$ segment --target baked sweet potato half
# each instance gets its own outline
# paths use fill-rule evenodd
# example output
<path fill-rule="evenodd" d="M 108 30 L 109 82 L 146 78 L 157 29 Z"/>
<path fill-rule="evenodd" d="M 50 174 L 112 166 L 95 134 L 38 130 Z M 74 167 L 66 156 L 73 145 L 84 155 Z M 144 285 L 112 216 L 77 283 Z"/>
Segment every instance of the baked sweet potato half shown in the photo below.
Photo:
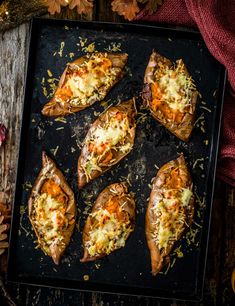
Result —
<path fill-rule="evenodd" d="M 97 101 L 103 100 L 109 91 L 124 75 L 124 70 L 128 57 L 126 53 L 121 54 L 113 53 L 106 53 L 98 52 L 96 53 L 88 54 L 79 58 L 73 62 L 67 64 L 67 66 L 60 79 L 58 87 L 52 99 L 43 107 L 42 114 L 46 116 L 57 116 L 70 114 L 85 109 Z"/>
<path fill-rule="evenodd" d="M 133 230 L 135 226 L 135 202 L 131 194 L 129 194 L 126 183 L 114 183 L 105 188 L 99 195 L 93 207 L 91 212 L 86 221 L 83 231 L 83 241 L 84 253 L 83 258 L 79 261 L 84 262 L 93 261 L 103 257 L 120 248 L 125 246 L 126 241 Z"/>
<path fill-rule="evenodd" d="M 145 103 L 148 107 L 153 117 L 169 130 L 172 133 L 182 140 L 184 141 L 188 141 L 195 121 L 195 112 L 198 93 L 194 81 L 190 75 L 182 59 L 177 60 L 175 64 L 168 59 L 160 55 L 154 50 L 153 50 L 145 72 L 144 81 L 144 85 L 142 93 L 142 97 Z"/>
<path fill-rule="evenodd" d="M 194 196 L 192 190 L 192 180 L 183 155 L 167 163 L 160 168 L 153 183 L 146 214 L 145 229 L 148 247 L 150 251 L 152 271 L 152 274 L 155 276 L 169 260 L 169 256 L 168 256 L 173 248 L 175 242 L 179 240 L 185 231 L 192 223 L 194 212 Z"/>
<path fill-rule="evenodd" d="M 76 206 L 74 194 L 73 192 L 67 183 L 61 171 L 57 167 L 53 160 L 47 156 L 44 151 L 42 154 L 42 168 L 33 186 L 30 197 L 28 201 L 28 208 L 29 218 L 38 240 L 38 244 L 45 254 L 51 256 L 55 264 L 59 265 L 60 259 L 69 243 L 75 226 L 76 212 Z"/>
<path fill-rule="evenodd" d="M 136 125 L 135 124 L 135 116 L 136 112 L 134 98 L 109 108 L 103 113 L 99 117 L 92 125 L 87 133 L 81 153 L 78 160 L 78 187 L 81 188 L 89 182 L 102 174 L 108 170 L 122 159 L 131 151 L 134 144 L 135 132 Z"/>

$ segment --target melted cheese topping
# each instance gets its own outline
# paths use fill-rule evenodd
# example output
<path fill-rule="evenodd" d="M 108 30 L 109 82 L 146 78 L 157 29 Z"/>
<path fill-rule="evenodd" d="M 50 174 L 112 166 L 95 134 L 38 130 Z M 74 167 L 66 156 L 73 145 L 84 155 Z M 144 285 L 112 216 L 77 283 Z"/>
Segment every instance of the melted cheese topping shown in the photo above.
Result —
<path fill-rule="evenodd" d="M 59 244 L 63 242 L 63 237 L 61 231 L 64 227 L 68 225 L 68 220 L 65 215 L 65 209 L 64 205 L 56 200 L 50 195 L 43 193 L 36 198 L 34 205 L 35 212 L 34 214 L 35 224 L 38 234 L 39 232 L 40 239 L 43 243 L 42 247 L 46 253 L 50 253 L 49 248 L 52 244 Z"/>
<path fill-rule="evenodd" d="M 94 256 L 105 253 L 105 254 L 109 254 L 113 251 L 117 249 L 125 246 L 125 242 L 129 235 L 133 230 L 129 220 L 124 222 L 118 220 L 115 213 L 110 213 L 105 209 L 101 209 L 91 214 L 92 222 L 92 227 L 89 233 L 89 241 L 86 242 L 85 246 L 87 249 L 90 256 Z"/>
<path fill-rule="evenodd" d="M 184 112 L 185 108 L 191 104 L 192 94 L 196 90 L 194 82 L 191 77 L 187 76 L 182 68 L 182 63 L 178 62 L 177 68 L 162 67 L 162 69 L 156 71 L 155 76 L 155 81 L 159 85 L 161 93 L 161 100 L 165 102 L 171 109 L 181 111 L 179 112 Z"/>
<path fill-rule="evenodd" d="M 110 166 L 115 160 L 111 151 L 112 150 L 126 154 L 131 151 L 132 147 L 132 143 L 126 143 L 126 139 L 129 134 L 131 129 L 129 125 L 129 120 L 126 114 L 119 112 L 117 113 L 123 118 L 120 120 L 115 115 L 106 122 L 101 126 L 99 126 L 92 132 L 90 136 L 85 142 L 89 149 L 90 143 L 94 148 L 92 152 L 86 156 L 86 161 L 83 166 L 82 166 L 87 177 L 87 181 L 90 177 L 92 171 L 96 170 L 102 172 L 101 166 Z M 104 162 L 107 156 L 110 156 L 111 153 L 111 157 L 105 164 Z"/>
<path fill-rule="evenodd" d="M 89 104 L 90 100 L 99 98 L 99 91 L 100 87 L 112 85 L 117 75 L 122 69 L 116 67 L 112 67 L 112 62 L 106 57 L 99 54 L 93 54 L 88 60 L 78 67 L 78 70 L 73 72 L 68 78 L 64 86 L 65 89 L 69 90 L 71 95 L 69 99 L 70 104 L 74 106 Z M 60 102 L 66 102 L 65 100 Z"/>
<path fill-rule="evenodd" d="M 92 136 L 98 146 L 102 144 L 109 143 L 110 147 L 115 146 L 123 139 L 125 138 L 129 129 L 129 122 L 127 117 L 125 116 L 120 122 L 116 117 L 112 117 L 107 124 L 103 127 L 98 127 L 94 132 Z"/>
<path fill-rule="evenodd" d="M 158 244 L 160 249 L 165 248 L 171 243 L 177 240 L 183 231 L 186 220 L 186 214 L 190 200 L 193 194 L 191 190 L 187 188 L 182 188 L 180 189 L 165 189 L 159 197 L 155 198 L 155 202 L 153 206 L 153 210 L 156 215 L 157 219 L 156 224 L 156 230 L 153 235 L 153 237 Z"/>

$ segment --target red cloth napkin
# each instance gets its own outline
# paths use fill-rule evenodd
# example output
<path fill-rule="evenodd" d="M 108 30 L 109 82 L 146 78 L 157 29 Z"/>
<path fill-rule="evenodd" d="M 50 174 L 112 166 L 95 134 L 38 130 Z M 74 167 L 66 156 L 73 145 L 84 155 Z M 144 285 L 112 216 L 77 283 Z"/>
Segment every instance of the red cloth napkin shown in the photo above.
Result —
<path fill-rule="evenodd" d="M 201 33 L 209 50 L 214 57 L 228 69 L 228 77 L 229 83 L 226 90 L 220 142 L 220 148 L 217 171 L 217 177 L 229 184 L 235 187 L 235 0 L 164 0 L 163 4 L 156 13 L 149 17 L 145 10 L 139 13 L 136 20 L 154 21 L 163 23 L 187 26 L 197 26 Z"/>

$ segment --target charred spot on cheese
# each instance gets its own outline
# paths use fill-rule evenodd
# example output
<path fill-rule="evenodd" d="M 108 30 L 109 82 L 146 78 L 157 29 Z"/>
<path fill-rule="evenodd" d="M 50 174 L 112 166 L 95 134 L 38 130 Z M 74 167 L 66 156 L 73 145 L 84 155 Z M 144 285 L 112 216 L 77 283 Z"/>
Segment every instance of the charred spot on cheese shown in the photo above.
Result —
<path fill-rule="evenodd" d="M 32 217 L 34 221 L 34 225 L 38 233 L 41 247 L 46 254 L 51 255 L 50 248 L 53 245 L 64 247 L 64 239 L 62 231 L 67 228 L 69 224 L 69 220 L 66 215 L 66 210 L 68 198 L 59 185 L 57 185 L 52 179 L 46 180 L 41 189 L 41 191 L 36 197 L 34 201 L 34 209 Z"/>
<path fill-rule="evenodd" d="M 89 232 L 89 239 L 86 241 L 85 246 L 88 252 L 91 257 L 96 256 L 103 254 L 109 254 L 113 251 L 120 248 L 125 246 L 125 243 L 128 237 L 133 230 L 133 226 L 128 215 L 127 211 L 122 210 L 121 206 L 116 206 L 113 210 L 108 207 L 108 204 L 105 209 L 100 209 L 92 213 L 90 217 L 92 221 L 92 226 Z"/>
<path fill-rule="evenodd" d="M 183 113 L 187 111 L 191 104 L 193 94 L 196 89 L 195 84 L 191 76 L 186 73 L 182 60 L 176 61 L 176 65 L 171 67 L 167 65 L 164 65 L 160 62 L 159 62 L 154 74 L 154 78 L 151 85 L 152 95 L 151 107 L 155 111 L 162 108 L 162 104 L 166 104 L 171 110 L 171 112 L 179 112 Z M 170 119 L 175 119 L 174 117 Z"/>
<path fill-rule="evenodd" d="M 78 65 L 69 66 L 67 71 L 66 80 L 62 88 L 58 89 L 55 95 L 56 102 L 68 102 L 74 107 L 85 105 L 90 103 L 94 99 L 99 99 L 101 96 L 103 99 L 103 93 L 99 89 L 103 86 L 108 84 L 112 85 L 117 76 L 121 71 L 122 69 L 118 67 L 113 67 L 112 61 L 107 57 L 107 54 L 103 53 L 95 53 L 91 55 L 87 55 L 87 59 L 81 65 L 77 66 Z"/>

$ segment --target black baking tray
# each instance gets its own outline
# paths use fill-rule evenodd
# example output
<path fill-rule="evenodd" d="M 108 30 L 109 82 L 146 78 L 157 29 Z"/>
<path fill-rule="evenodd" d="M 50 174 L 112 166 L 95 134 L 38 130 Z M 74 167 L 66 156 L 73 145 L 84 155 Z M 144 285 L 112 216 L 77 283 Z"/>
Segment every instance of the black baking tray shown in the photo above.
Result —
<path fill-rule="evenodd" d="M 186 30 L 143 25 L 55 20 L 36 18 L 32 23 L 27 74 L 15 196 L 11 231 L 7 279 L 12 282 L 84 290 L 190 300 L 200 300 L 202 296 L 212 204 L 218 145 L 226 73 L 224 68 L 212 57 L 198 32 Z M 156 174 L 156 168 L 177 157 L 180 152 L 184 153 L 192 175 L 197 202 L 194 222 L 190 230 L 176 245 L 176 251 L 172 253 L 170 264 L 156 277 L 151 276 L 150 258 L 146 243 L 144 228 L 144 220 L 150 189 L 151 180 Z M 30 192 L 30 187 L 34 182 L 41 167 L 41 155 L 43 149 L 56 161 L 76 195 L 78 212 L 78 218 L 76 230 L 59 266 L 55 266 L 50 257 L 44 255 L 40 249 L 36 249 L 35 237 L 27 215 L 27 202 Z M 197 121 L 189 142 L 184 143 L 171 134 L 151 117 L 147 110 L 143 108 L 140 96 L 145 68 L 153 48 L 163 55 L 173 60 L 183 58 L 201 94 L 197 108 Z M 41 116 L 41 108 L 50 99 L 45 96 L 54 85 L 64 70 L 66 63 L 93 49 L 101 51 L 108 50 L 127 52 L 129 56 L 126 76 L 110 92 L 103 103 L 96 103 L 90 108 L 58 120 Z M 114 168 L 88 185 L 79 193 L 77 186 L 77 161 L 82 143 L 90 125 L 108 105 L 115 103 L 136 96 L 136 104 L 139 111 L 136 140 L 132 152 Z M 130 184 L 129 190 L 135 193 L 137 208 L 137 218 L 135 230 L 127 242 L 125 247 L 96 262 L 82 264 L 79 260 L 82 256 L 82 228 L 93 203 L 100 191 L 109 183 L 127 180 Z"/>

